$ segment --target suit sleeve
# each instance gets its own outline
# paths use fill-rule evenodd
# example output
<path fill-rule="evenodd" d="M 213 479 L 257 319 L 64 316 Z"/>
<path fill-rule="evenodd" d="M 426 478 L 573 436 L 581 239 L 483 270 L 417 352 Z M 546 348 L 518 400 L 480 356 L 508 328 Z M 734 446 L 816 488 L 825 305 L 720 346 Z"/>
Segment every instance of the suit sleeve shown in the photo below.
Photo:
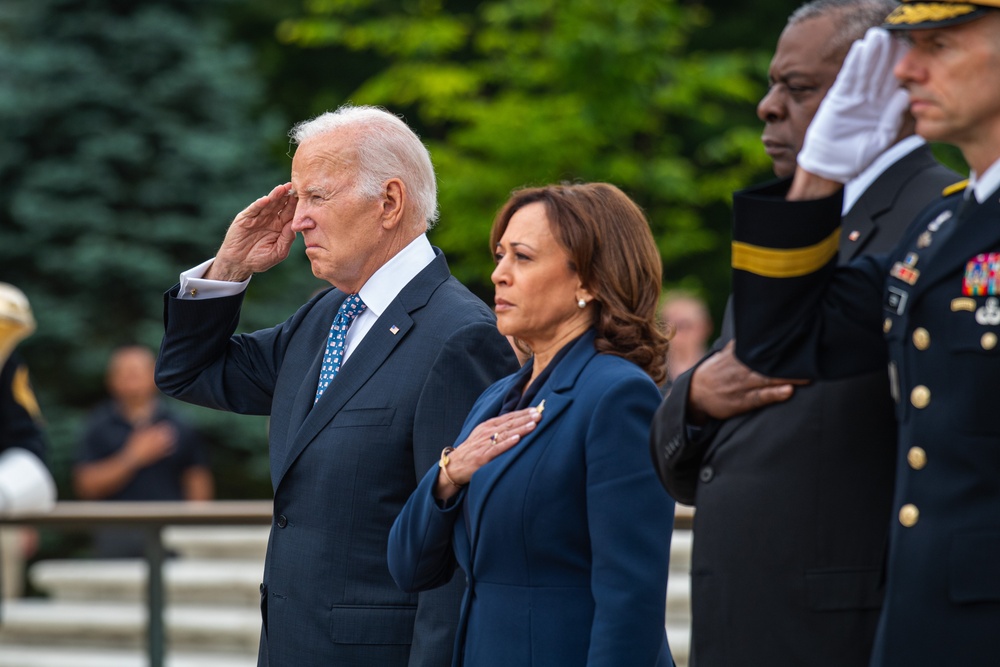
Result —
<path fill-rule="evenodd" d="M 396 519 L 390 532 L 388 550 L 388 564 L 391 575 L 401 590 L 411 593 L 430 590 L 448 583 L 452 578 L 457 565 L 452 543 L 453 532 L 456 520 L 460 517 L 465 494 L 464 488 L 446 509 L 440 507 L 433 495 L 438 475 L 437 468 L 431 468 L 408 500 L 400 514 Z"/>
<path fill-rule="evenodd" d="M 769 376 L 832 379 L 849 377 L 884 368 L 888 356 L 881 331 L 882 312 L 881 307 L 888 256 L 862 256 L 840 269 L 836 267 L 840 228 L 841 193 L 821 200 L 785 201 L 787 182 L 737 193 L 734 200 L 733 283 L 737 357 L 756 371 Z"/>
<path fill-rule="evenodd" d="M 698 429 L 696 434 L 689 434 L 687 407 L 693 373 L 698 366 L 715 353 L 714 349 L 694 367 L 679 376 L 674 382 L 669 392 L 657 410 L 652 422 L 650 438 L 650 450 L 654 467 L 663 486 L 676 501 L 689 505 L 694 505 L 699 472 L 705 455 L 710 448 L 721 423 L 713 419 Z"/>
<path fill-rule="evenodd" d="M 249 334 L 234 335 L 240 317 L 243 295 L 199 300 L 182 300 L 177 298 L 178 286 L 165 293 L 164 325 L 165 332 L 156 365 L 156 383 L 165 394 L 201 406 L 243 414 L 269 415 L 275 383 L 294 318 L 276 327 Z"/>
<path fill-rule="evenodd" d="M 631 375 L 607 388 L 593 412 L 586 436 L 586 511 L 592 551 L 592 591 L 596 602 L 587 664 L 592 667 L 600 665 L 654 665 L 664 641 L 665 594 L 667 583 L 674 504 L 658 482 L 646 458 L 650 422 L 659 402 L 659 392 L 647 378 Z"/>
<path fill-rule="evenodd" d="M 435 466 L 444 447 L 453 444 L 474 402 L 486 388 L 497 380 L 516 371 L 519 365 L 510 345 L 491 322 L 475 322 L 459 329 L 445 342 L 429 374 L 417 405 L 413 439 L 414 466 L 419 476 Z M 442 584 L 449 580 L 443 576 L 447 568 L 450 583 L 420 593 L 409 664 L 413 667 L 420 665 L 450 665 L 461 597 L 464 591 L 464 581 L 452 576 L 457 565 L 453 559 L 443 564 L 438 579 Z"/>

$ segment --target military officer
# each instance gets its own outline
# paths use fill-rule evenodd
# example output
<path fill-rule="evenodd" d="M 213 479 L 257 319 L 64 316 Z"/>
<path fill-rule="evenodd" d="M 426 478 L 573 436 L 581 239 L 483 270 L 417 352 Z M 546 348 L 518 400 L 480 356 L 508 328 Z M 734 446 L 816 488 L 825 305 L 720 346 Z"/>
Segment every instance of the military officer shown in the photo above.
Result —
<path fill-rule="evenodd" d="M 873 654 L 872 665 L 996 665 L 1000 651 L 1000 433 L 995 386 L 1000 371 L 1000 0 L 973 2 L 905 2 L 886 19 L 885 30 L 873 30 L 855 46 L 809 130 L 791 187 L 767 186 L 736 195 L 733 258 L 737 356 L 760 373 L 781 377 L 846 377 L 887 365 L 900 428 L 885 599 Z M 893 135 L 902 109 L 908 108 L 916 119 L 916 132 L 926 139 L 956 144 L 971 168 L 970 182 L 951 189 L 921 214 L 896 248 L 885 255 L 861 258 L 844 267 L 836 268 L 842 183 L 856 175 Z M 882 84 L 895 74 L 903 89 L 885 93 Z"/>

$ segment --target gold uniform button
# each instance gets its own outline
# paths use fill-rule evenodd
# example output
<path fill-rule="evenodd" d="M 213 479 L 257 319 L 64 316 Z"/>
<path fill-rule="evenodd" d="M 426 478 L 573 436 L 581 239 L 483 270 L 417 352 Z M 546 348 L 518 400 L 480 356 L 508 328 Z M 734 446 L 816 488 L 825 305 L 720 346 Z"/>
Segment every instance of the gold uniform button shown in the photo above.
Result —
<path fill-rule="evenodd" d="M 930 403 L 931 393 L 927 387 L 923 385 L 918 385 L 912 390 L 910 399 L 912 405 L 918 409 L 923 409 Z"/>
<path fill-rule="evenodd" d="M 914 330 L 913 335 L 913 341 L 914 345 L 917 349 L 922 351 L 928 349 L 930 342 L 930 333 L 924 328 L 921 327 Z"/>
<path fill-rule="evenodd" d="M 899 521 L 905 528 L 913 527 L 919 521 L 919 510 L 914 504 L 905 504 L 899 511 Z"/>
<path fill-rule="evenodd" d="M 883 329 L 884 333 L 889 333 L 892 327 L 892 321 L 889 317 L 884 320 Z"/>
<path fill-rule="evenodd" d="M 912 469 L 917 470 L 921 470 L 926 466 L 927 460 L 926 452 L 920 447 L 914 446 L 908 451 L 907 458 L 908 462 Z"/>
<path fill-rule="evenodd" d="M 996 334 L 991 332 L 986 332 L 981 338 L 981 345 L 984 350 L 991 350 L 995 348 L 998 342 L 998 338 Z"/>

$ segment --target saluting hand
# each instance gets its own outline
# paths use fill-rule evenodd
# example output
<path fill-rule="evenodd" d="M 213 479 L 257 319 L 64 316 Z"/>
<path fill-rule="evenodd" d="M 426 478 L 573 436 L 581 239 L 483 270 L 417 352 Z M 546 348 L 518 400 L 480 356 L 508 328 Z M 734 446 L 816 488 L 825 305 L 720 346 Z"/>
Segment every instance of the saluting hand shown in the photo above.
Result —
<path fill-rule="evenodd" d="M 497 456 L 513 447 L 525 435 L 534 430 L 543 414 L 535 407 L 512 412 L 484 421 L 474 428 L 465 441 L 448 454 L 449 463 L 440 469 L 434 495 L 440 499 L 446 499 L 456 494 L 462 486 L 467 485 L 476 471 Z"/>
<path fill-rule="evenodd" d="M 286 183 L 276 187 L 267 195 L 258 199 L 236 216 L 230 227 L 213 263 L 204 277 L 208 279 L 241 282 L 255 273 L 266 271 L 285 259 L 288 255 L 295 236 L 291 226 L 298 200 L 289 196 L 292 184 Z"/>

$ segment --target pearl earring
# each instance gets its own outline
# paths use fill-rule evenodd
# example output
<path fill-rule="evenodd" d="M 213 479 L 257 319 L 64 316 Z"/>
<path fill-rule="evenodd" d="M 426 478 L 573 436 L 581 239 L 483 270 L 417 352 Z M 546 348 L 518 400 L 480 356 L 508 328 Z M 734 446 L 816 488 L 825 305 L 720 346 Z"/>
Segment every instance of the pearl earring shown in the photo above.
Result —
<path fill-rule="evenodd" d="M 582 298 L 580 298 L 577 303 L 577 304 L 580 309 L 584 309 L 587 305 L 587 302 Z"/>

